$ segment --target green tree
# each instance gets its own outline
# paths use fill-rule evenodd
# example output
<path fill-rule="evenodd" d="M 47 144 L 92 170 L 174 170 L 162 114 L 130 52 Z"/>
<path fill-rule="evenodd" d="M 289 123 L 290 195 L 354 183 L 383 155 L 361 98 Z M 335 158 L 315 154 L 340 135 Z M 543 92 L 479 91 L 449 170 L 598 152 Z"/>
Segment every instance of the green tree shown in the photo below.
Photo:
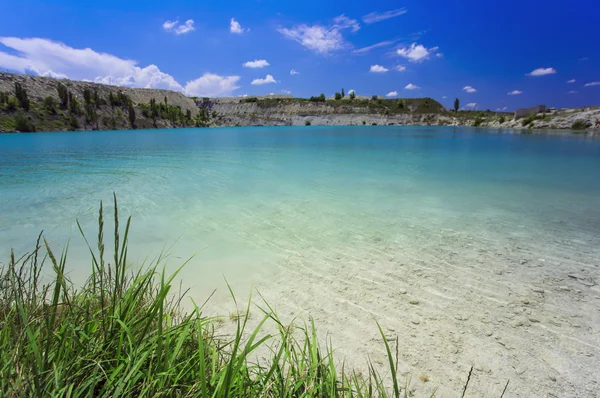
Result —
<path fill-rule="evenodd" d="M 69 100 L 69 112 L 74 115 L 81 115 L 82 111 L 79 102 L 76 97 L 71 93 L 73 92 L 69 92 L 68 96 Z"/>
<path fill-rule="evenodd" d="M 28 111 L 30 107 L 30 101 L 29 101 L 26 89 L 22 88 L 21 84 L 17 82 L 14 83 L 15 89 L 15 95 L 19 104 L 20 107 L 26 111 Z"/>
<path fill-rule="evenodd" d="M 132 128 L 136 128 L 135 123 L 136 117 L 135 110 L 131 101 L 130 101 L 128 105 L 128 114 L 130 123 Z"/>
<path fill-rule="evenodd" d="M 59 82 L 58 84 L 57 82 L 57 90 L 60 102 L 61 108 L 66 109 L 68 105 L 69 98 L 68 91 L 67 87 L 63 84 Z"/>
<path fill-rule="evenodd" d="M 88 124 L 97 125 L 98 117 L 95 107 L 90 103 L 88 103 L 85 108 L 85 120 L 86 124 Z"/>
<path fill-rule="evenodd" d="M 349 95 L 349 97 L 352 101 L 353 100 L 357 97 L 356 96 L 354 91 L 351 91 Z"/>
<path fill-rule="evenodd" d="M 116 106 L 115 105 L 115 98 L 112 92 L 109 92 L 109 100 L 108 98 L 109 103 L 111 106 L 112 107 Z"/>
<path fill-rule="evenodd" d="M 454 102 L 454 108 L 455 112 L 457 112 L 460 106 L 460 102 L 458 98 L 456 98 Z"/>
<path fill-rule="evenodd" d="M 404 102 L 402 98 L 401 98 L 397 100 L 397 104 L 398 108 L 403 109 L 404 109 Z"/>
<path fill-rule="evenodd" d="M 336 100 L 340 100 L 342 99 L 342 95 L 338 92 L 335 93 L 335 98 Z"/>
<path fill-rule="evenodd" d="M 371 97 L 372 101 L 377 101 L 378 98 L 377 95 L 374 95 Z"/>
<path fill-rule="evenodd" d="M 164 101 L 165 106 L 168 106 L 168 102 L 167 97 L 165 94 Z"/>
<path fill-rule="evenodd" d="M 86 87 L 85 89 L 84 87 L 83 93 L 84 101 L 86 105 L 92 103 L 92 92 Z"/>
<path fill-rule="evenodd" d="M 345 93 L 344 88 L 342 88 L 341 93 L 341 97 L 344 98 L 345 97 Z"/>
<path fill-rule="evenodd" d="M 319 97 L 319 101 L 324 102 L 326 101 L 326 98 L 324 93 L 321 93 Z"/>

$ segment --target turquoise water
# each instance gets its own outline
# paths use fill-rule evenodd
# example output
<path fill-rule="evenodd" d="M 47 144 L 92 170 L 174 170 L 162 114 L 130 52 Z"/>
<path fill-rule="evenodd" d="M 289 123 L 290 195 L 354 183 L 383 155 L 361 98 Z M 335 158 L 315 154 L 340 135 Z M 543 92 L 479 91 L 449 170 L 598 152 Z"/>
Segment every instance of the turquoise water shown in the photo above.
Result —
<path fill-rule="evenodd" d="M 74 221 L 78 218 L 93 239 L 96 233 L 94 221 L 100 199 L 110 205 L 113 191 L 118 195 L 121 215 L 133 215 L 132 259 L 138 261 L 157 255 L 163 248 L 170 254 L 169 267 L 194 256 L 184 275 L 189 283 L 204 290 L 225 278 L 243 281 L 266 277 L 287 258 L 308 252 L 326 255 L 395 244 L 409 245 L 445 229 L 493 239 L 546 239 L 572 241 L 596 246 L 600 222 L 600 140 L 576 137 L 486 134 L 467 129 L 440 127 L 277 127 L 21 134 L 0 136 L 0 258 L 5 261 L 12 246 L 18 254 L 31 249 L 40 230 L 60 249 L 70 238 L 71 271 L 75 279 L 87 273 L 88 262 Z"/>

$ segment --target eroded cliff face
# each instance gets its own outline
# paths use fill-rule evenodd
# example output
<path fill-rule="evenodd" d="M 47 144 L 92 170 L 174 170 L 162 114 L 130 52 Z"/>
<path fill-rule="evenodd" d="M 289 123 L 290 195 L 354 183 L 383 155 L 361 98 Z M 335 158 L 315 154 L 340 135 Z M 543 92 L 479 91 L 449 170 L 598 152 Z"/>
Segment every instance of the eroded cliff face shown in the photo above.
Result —
<path fill-rule="evenodd" d="M 226 126 L 270 126 L 289 125 L 293 126 L 310 125 L 407 125 L 419 124 L 429 125 L 454 123 L 454 118 L 442 115 L 445 110 L 440 104 L 431 99 L 406 99 L 406 106 L 399 107 L 396 100 L 373 100 L 365 99 L 317 102 L 294 98 L 259 98 L 254 100 L 231 98 L 221 99 L 201 99 L 195 100 L 198 106 L 218 115 L 218 124 Z"/>
<path fill-rule="evenodd" d="M 114 95 L 122 92 L 128 96 L 135 104 L 149 104 L 152 98 L 158 102 L 164 102 L 165 96 L 169 105 L 180 106 L 184 112 L 189 109 L 193 116 L 197 113 L 197 108 L 193 99 L 187 97 L 181 93 L 167 90 L 136 88 L 131 88 L 107 85 L 89 82 L 75 81 L 64 79 L 57 79 L 45 77 L 14 74 L 0 72 L 0 92 L 13 93 L 15 82 L 19 83 L 25 89 L 26 89 L 30 99 L 41 102 L 45 98 L 50 96 L 59 101 L 57 87 L 59 83 L 65 85 L 79 101 L 83 103 L 83 93 L 86 88 L 93 91 L 97 90 L 99 95 L 104 98 L 108 98 L 110 93 Z"/>

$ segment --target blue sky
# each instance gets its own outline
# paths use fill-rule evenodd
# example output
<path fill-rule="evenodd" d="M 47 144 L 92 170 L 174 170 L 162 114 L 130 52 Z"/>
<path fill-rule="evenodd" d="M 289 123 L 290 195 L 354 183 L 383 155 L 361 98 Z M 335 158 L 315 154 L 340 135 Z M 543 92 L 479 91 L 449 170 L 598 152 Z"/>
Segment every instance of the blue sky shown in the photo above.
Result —
<path fill-rule="evenodd" d="M 545 2 L 506 1 L 502 2 L 418 0 L 396 1 L 280 1 L 258 0 L 236 1 L 112 1 L 2 0 L 3 23 L 0 27 L 0 69 L 24 73 L 67 77 L 137 87 L 172 88 L 190 95 L 229 96 L 289 93 L 301 97 L 354 89 L 358 95 L 388 95 L 392 97 L 433 97 L 449 107 L 457 96 L 463 106 L 476 104 L 477 109 L 513 109 L 540 104 L 559 107 L 581 107 L 600 103 L 600 1 L 584 0 L 567 3 L 549 0 Z"/>

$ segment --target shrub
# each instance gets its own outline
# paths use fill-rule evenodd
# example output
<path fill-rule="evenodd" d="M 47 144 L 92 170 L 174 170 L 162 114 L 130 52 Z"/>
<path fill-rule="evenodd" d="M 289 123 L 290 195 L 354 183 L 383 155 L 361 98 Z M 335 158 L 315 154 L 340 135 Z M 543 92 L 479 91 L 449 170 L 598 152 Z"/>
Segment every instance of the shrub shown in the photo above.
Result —
<path fill-rule="evenodd" d="M 59 82 L 58 84 L 57 82 L 57 91 L 59 96 L 61 107 L 66 110 L 68 104 L 69 98 L 69 94 L 68 90 L 65 85 Z"/>
<path fill-rule="evenodd" d="M 311 121 L 310 120 L 306 120 L 305 122 L 305 126 L 311 126 Z"/>
<path fill-rule="evenodd" d="M 522 126 L 528 126 L 534 123 L 534 122 L 537 118 L 537 115 L 533 114 L 534 115 L 530 115 L 522 120 L 521 122 Z"/>
<path fill-rule="evenodd" d="M 506 119 L 505 116 L 502 115 L 498 120 L 499 123 L 501 124 L 505 123 Z"/>
<path fill-rule="evenodd" d="M 377 101 L 378 98 L 377 95 L 373 95 L 371 98 L 372 101 Z"/>
<path fill-rule="evenodd" d="M 579 130 L 586 129 L 586 124 L 584 121 L 580 120 L 578 120 L 573 123 L 571 127 L 574 130 Z"/>
<path fill-rule="evenodd" d="M 258 98 L 256 97 L 248 97 L 244 98 L 239 102 L 244 103 L 254 103 L 258 101 Z"/>
<path fill-rule="evenodd" d="M 397 100 L 397 103 L 396 103 L 399 109 L 404 109 L 404 100 L 400 98 L 400 99 Z"/>
<path fill-rule="evenodd" d="M 483 123 L 484 119 L 478 116 L 474 119 L 473 126 L 477 127 L 481 125 Z"/>
<path fill-rule="evenodd" d="M 22 132 L 35 132 L 35 127 L 31 121 L 30 118 L 25 115 L 21 113 L 17 113 L 14 117 L 15 130 Z"/>
<path fill-rule="evenodd" d="M 366 121 L 364 119 L 362 122 L 363 125 L 366 125 Z"/>
<path fill-rule="evenodd" d="M 48 97 L 44 98 L 43 104 L 45 109 L 51 114 L 55 114 L 56 112 L 56 103 L 53 97 L 51 96 L 46 96 Z"/>
<path fill-rule="evenodd" d="M 18 102 L 16 98 L 14 97 L 9 97 L 7 101 L 5 106 L 5 110 L 8 112 L 14 112 L 17 108 L 18 106 Z"/>
<path fill-rule="evenodd" d="M 355 92 L 353 91 L 351 92 L 350 92 L 349 96 L 350 100 L 354 100 L 356 97 Z"/>
<path fill-rule="evenodd" d="M 76 130 L 80 128 L 80 124 L 78 119 L 76 115 L 72 114 L 69 117 L 68 123 L 70 130 Z"/>
<path fill-rule="evenodd" d="M 342 95 L 338 92 L 336 92 L 335 95 L 335 100 L 340 100 L 342 99 Z"/>

